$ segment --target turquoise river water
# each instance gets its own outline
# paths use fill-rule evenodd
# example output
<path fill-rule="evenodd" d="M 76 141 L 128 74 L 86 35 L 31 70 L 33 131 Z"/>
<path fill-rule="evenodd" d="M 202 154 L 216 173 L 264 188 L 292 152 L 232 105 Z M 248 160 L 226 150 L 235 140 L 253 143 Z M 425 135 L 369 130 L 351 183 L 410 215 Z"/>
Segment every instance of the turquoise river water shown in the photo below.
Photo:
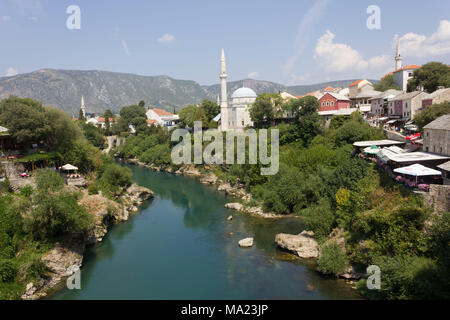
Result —
<path fill-rule="evenodd" d="M 291 218 L 272 220 L 257 218 L 225 209 L 224 204 L 232 200 L 220 192 L 191 178 L 150 171 L 141 167 L 129 166 L 133 171 L 134 179 L 138 184 L 149 188 L 155 192 L 155 198 L 144 206 L 139 214 L 132 217 L 129 221 L 113 226 L 102 243 L 87 248 L 81 272 L 81 290 L 62 289 L 48 298 L 53 299 L 361 299 L 360 295 L 342 280 L 327 278 L 316 272 L 314 262 L 302 260 L 277 248 L 274 241 L 276 233 L 300 233 L 304 227 L 299 219 Z M 251 236 L 256 240 L 253 248 L 239 248 L 238 240 Z M 229 222 L 225 219 L 231 214 L 234 219 Z"/>

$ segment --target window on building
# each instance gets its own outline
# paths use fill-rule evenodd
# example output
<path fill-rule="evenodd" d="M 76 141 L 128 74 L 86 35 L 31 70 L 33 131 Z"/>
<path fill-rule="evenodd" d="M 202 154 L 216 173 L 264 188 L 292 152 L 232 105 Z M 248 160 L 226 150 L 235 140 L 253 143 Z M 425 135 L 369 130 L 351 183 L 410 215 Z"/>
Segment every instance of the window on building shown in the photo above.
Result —
<path fill-rule="evenodd" d="M 242 126 L 244 126 L 244 121 L 242 121 Z"/>

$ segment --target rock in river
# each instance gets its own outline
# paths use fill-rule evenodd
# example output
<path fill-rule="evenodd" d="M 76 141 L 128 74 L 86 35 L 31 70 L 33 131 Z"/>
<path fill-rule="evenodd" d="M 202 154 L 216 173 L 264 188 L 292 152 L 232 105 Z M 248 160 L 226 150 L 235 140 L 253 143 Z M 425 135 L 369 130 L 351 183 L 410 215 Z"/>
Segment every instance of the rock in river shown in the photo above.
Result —
<path fill-rule="evenodd" d="M 275 240 L 278 246 L 286 250 L 296 253 L 299 257 L 304 258 L 317 258 L 319 254 L 319 247 L 317 241 L 313 237 L 315 232 L 311 231 L 304 231 L 297 235 L 287 234 L 281 233 L 276 235 Z"/>
<path fill-rule="evenodd" d="M 253 238 L 251 237 L 247 238 L 246 238 L 239 241 L 239 246 L 242 247 L 252 247 L 253 245 Z"/>

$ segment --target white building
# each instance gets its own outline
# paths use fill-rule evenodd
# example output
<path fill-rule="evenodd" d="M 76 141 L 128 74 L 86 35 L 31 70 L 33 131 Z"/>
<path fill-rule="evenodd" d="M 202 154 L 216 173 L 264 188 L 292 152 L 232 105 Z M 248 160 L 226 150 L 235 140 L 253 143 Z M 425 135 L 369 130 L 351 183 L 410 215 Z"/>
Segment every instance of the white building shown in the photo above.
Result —
<path fill-rule="evenodd" d="M 371 105 L 371 109 L 370 113 L 374 115 L 379 116 L 386 114 L 388 114 L 388 102 L 390 98 L 392 102 L 393 97 L 394 99 L 397 95 L 401 94 L 401 91 L 393 89 L 390 89 L 375 96 L 370 99 L 369 98 Z"/>
<path fill-rule="evenodd" d="M 244 87 L 237 89 L 231 96 L 231 105 L 228 105 L 226 64 L 224 51 L 222 48 L 221 59 L 221 71 L 220 75 L 221 85 L 221 102 L 220 100 L 221 113 L 213 120 L 220 121 L 219 130 L 223 131 L 232 130 L 241 130 L 249 126 L 253 126 L 253 123 L 250 117 L 249 110 L 250 106 L 255 102 L 257 95 L 252 89 Z"/>
<path fill-rule="evenodd" d="M 147 120 L 148 118 L 147 124 L 152 125 L 150 124 L 157 125 L 167 127 L 172 127 L 178 124 L 179 120 L 179 116 L 161 109 L 155 108 L 151 108 L 146 112 Z"/>
<path fill-rule="evenodd" d="M 408 80 L 412 78 L 413 78 L 414 69 L 415 70 L 421 68 L 417 65 L 412 64 L 404 67 L 403 68 L 402 63 L 403 59 L 400 53 L 400 43 L 398 40 L 397 45 L 395 60 L 395 70 L 393 73 L 394 80 L 397 85 L 400 86 L 401 89 L 406 92 L 407 88 Z"/>

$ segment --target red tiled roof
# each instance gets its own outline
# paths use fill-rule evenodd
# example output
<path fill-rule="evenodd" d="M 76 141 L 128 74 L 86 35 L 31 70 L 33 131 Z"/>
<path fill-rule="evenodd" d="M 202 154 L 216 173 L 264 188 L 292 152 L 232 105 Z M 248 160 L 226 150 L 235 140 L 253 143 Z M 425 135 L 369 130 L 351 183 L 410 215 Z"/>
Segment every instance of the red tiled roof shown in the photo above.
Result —
<path fill-rule="evenodd" d="M 408 65 L 404 67 L 398 69 L 393 72 L 394 73 L 404 70 L 419 69 L 420 67 L 420 66 L 413 64 L 409 65 Z"/>
<path fill-rule="evenodd" d="M 335 89 L 333 87 L 329 86 L 324 89 L 323 90 L 324 92 L 328 91 L 332 91 Z"/>
<path fill-rule="evenodd" d="M 406 66 L 402 68 L 405 70 L 408 69 L 419 69 L 420 67 L 420 66 L 413 64 L 409 65 Z"/>
<path fill-rule="evenodd" d="M 174 115 L 174 114 L 161 109 L 155 108 L 151 109 L 157 114 L 160 116 L 169 116 Z"/>
<path fill-rule="evenodd" d="M 356 86 L 357 85 L 362 81 L 364 80 L 362 79 L 363 80 L 358 80 L 356 81 L 349 85 L 351 86 L 348 87 Z"/>
<path fill-rule="evenodd" d="M 104 117 L 100 117 L 98 120 L 99 123 L 101 123 L 105 122 L 105 118 Z M 116 122 L 119 120 L 116 118 L 109 118 L 109 121 L 112 122 Z"/>
<path fill-rule="evenodd" d="M 296 98 L 300 99 L 301 97 L 302 99 L 303 95 L 298 95 L 300 96 L 296 96 Z"/>
<path fill-rule="evenodd" d="M 147 124 L 153 124 L 157 123 L 157 120 L 148 119 L 147 122 Z"/>

